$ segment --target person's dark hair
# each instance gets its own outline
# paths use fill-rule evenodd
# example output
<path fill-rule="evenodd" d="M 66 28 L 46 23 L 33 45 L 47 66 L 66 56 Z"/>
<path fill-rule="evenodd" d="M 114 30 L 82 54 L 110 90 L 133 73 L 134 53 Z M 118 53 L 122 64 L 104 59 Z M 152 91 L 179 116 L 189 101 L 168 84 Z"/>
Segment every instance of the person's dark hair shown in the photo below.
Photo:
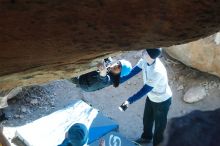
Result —
<path fill-rule="evenodd" d="M 115 88 L 119 86 L 120 82 L 120 73 L 116 75 L 114 75 L 114 80 L 113 85 Z"/>
<path fill-rule="evenodd" d="M 115 74 L 111 72 L 107 73 L 109 74 L 112 81 L 113 85 L 115 88 L 119 86 L 120 80 L 120 72 L 119 74 Z"/>
<path fill-rule="evenodd" d="M 111 71 L 109 74 L 111 77 L 111 79 L 113 83 L 113 85 L 115 88 L 119 86 L 120 80 L 120 73 L 118 74 L 113 74 Z"/>
<path fill-rule="evenodd" d="M 119 86 L 120 82 L 120 78 L 121 72 L 119 74 L 115 74 L 111 72 L 110 73 L 111 79 L 113 83 L 113 85 L 115 88 Z M 120 61 L 118 61 L 118 63 L 121 70 L 122 68 L 122 66 Z"/>

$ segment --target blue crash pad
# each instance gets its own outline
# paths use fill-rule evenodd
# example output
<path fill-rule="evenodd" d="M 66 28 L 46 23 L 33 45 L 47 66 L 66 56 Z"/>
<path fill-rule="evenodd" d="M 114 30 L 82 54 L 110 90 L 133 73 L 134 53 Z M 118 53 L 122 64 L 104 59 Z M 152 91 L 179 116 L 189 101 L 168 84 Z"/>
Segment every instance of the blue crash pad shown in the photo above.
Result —
<path fill-rule="evenodd" d="M 119 133 L 117 132 L 111 132 L 102 137 L 98 140 L 97 140 L 88 146 L 98 146 L 99 144 L 100 139 L 104 139 L 105 141 L 105 146 L 137 146 L 137 145 L 127 139 Z"/>
<path fill-rule="evenodd" d="M 106 134 L 112 131 L 117 131 L 119 126 L 118 125 L 115 121 L 109 118 L 104 116 L 103 114 L 99 113 L 98 114 L 94 120 L 93 121 L 89 130 L 89 139 L 88 144 L 92 143 L 93 142 Z"/>

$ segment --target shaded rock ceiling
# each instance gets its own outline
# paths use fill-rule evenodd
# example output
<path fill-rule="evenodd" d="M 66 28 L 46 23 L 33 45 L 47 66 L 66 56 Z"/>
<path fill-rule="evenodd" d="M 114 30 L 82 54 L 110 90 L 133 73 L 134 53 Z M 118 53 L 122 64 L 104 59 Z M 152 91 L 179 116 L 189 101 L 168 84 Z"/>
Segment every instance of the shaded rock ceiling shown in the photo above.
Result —
<path fill-rule="evenodd" d="M 41 83 L 56 79 L 67 78 L 94 66 L 95 64 L 92 60 L 120 51 L 135 50 L 151 47 L 169 46 L 189 42 L 212 34 L 220 30 L 220 1 L 216 0 L 160 0 L 156 1 L 152 0 L 1 0 L 0 3 L 0 67 L 0 88 L 4 90 L 19 86 Z"/>

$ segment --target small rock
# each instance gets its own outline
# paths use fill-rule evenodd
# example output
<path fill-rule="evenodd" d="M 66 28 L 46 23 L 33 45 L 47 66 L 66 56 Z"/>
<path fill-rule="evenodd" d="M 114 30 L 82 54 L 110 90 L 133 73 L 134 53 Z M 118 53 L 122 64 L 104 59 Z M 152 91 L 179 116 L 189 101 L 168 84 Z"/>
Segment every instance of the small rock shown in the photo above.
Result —
<path fill-rule="evenodd" d="M 182 113 L 180 114 L 185 114 L 187 112 L 183 110 L 179 111 Z"/>
<path fill-rule="evenodd" d="M 33 105 L 34 105 L 38 104 L 38 100 L 37 99 L 33 99 L 33 101 L 32 99 L 30 103 Z"/>
<path fill-rule="evenodd" d="M 207 85 L 204 86 L 206 90 L 209 90 L 209 86 Z"/>
<path fill-rule="evenodd" d="M 134 59 L 139 59 L 140 57 L 140 55 L 136 54 L 135 56 L 134 54 Z"/>
<path fill-rule="evenodd" d="M 53 106 L 51 107 L 55 106 L 55 102 L 50 102 L 50 106 Z"/>
<path fill-rule="evenodd" d="M 211 89 L 213 89 L 213 86 L 211 82 L 208 86 L 209 91 Z"/>
<path fill-rule="evenodd" d="M 13 99 L 12 102 L 14 105 L 16 103 L 16 99 Z"/>
<path fill-rule="evenodd" d="M 30 109 L 27 110 L 27 111 L 30 115 L 32 113 Z"/>
<path fill-rule="evenodd" d="M 209 96 L 210 95 L 208 91 L 206 91 L 206 95 Z"/>
<path fill-rule="evenodd" d="M 178 80 L 181 82 L 185 81 L 184 80 L 184 76 L 180 76 Z"/>
<path fill-rule="evenodd" d="M 31 97 L 38 99 L 42 99 L 43 98 L 39 96 L 35 96 L 35 95 Z"/>
<path fill-rule="evenodd" d="M 181 85 L 177 88 L 177 91 L 182 90 L 185 88 L 183 87 L 185 86 Z"/>
<path fill-rule="evenodd" d="M 171 85 L 173 85 L 173 81 L 170 80 L 169 83 Z"/>
<path fill-rule="evenodd" d="M 45 111 L 48 111 L 48 108 L 46 107 L 44 107 Z"/>
<path fill-rule="evenodd" d="M 129 81 L 126 83 L 129 85 L 132 83 Z"/>
<path fill-rule="evenodd" d="M 26 113 L 27 111 L 26 107 L 22 106 L 21 108 L 21 112 Z"/>
<path fill-rule="evenodd" d="M 204 86 L 207 86 L 208 84 L 207 80 L 206 82 L 203 83 Z"/>
<path fill-rule="evenodd" d="M 204 88 L 200 86 L 196 86 L 191 88 L 185 93 L 185 94 L 183 98 L 184 101 L 188 103 L 192 103 L 197 102 L 204 98 L 206 96 L 206 92 Z"/>
<path fill-rule="evenodd" d="M 209 82 L 212 84 L 214 84 L 216 82 L 213 80 Z"/>
<path fill-rule="evenodd" d="M 19 118 L 23 119 L 24 117 L 24 115 L 20 115 Z"/>
<path fill-rule="evenodd" d="M 9 119 L 12 118 L 12 115 L 7 115 L 8 120 Z"/>
<path fill-rule="evenodd" d="M 216 82 L 214 81 L 212 81 L 209 83 L 210 89 L 213 89 L 217 87 L 218 86 Z"/>
<path fill-rule="evenodd" d="M 218 86 L 219 85 L 215 82 L 213 85 L 214 88 L 217 88 Z"/>
<path fill-rule="evenodd" d="M 21 116 L 17 114 L 13 117 L 18 118 Z"/>
<path fill-rule="evenodd" d="M 48 105 L 49 103 L 48 102 L 44 102 L 44 105 Z"/>

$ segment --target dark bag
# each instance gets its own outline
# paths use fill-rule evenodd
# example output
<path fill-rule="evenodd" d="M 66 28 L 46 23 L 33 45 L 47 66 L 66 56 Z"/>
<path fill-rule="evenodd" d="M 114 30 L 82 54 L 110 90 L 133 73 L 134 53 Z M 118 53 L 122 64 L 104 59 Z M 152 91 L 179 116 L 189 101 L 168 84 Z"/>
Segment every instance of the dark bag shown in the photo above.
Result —
<path fill-rule="evenodd" d="M 111 80 L 110 82 L 109 76 L 103 77 L 101 77 L 97 71 L 93 71 L 91 72 L 90 72 L 86 74 L 80 76 L 79 79 L 79 86 L 85 91 L 89 92 L 99 90 L 106 87 L 111 85 Z"/>

